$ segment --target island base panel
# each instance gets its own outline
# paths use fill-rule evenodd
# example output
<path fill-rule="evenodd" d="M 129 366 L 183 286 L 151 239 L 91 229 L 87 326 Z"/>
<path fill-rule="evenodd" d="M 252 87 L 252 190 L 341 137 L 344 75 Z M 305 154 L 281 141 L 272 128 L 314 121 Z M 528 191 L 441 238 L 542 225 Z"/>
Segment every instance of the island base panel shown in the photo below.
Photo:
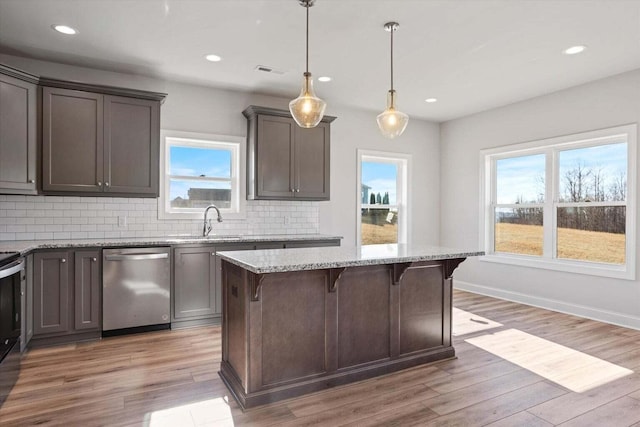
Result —
<path fill-rule="evenodd" d="M 385 374 L 418 365 L 455 357 L 451 341 L 451 265 L 450 260 L 257 274 L 223 260 L 222 266 L 223 286 L 223 316 L 221 377 L 243 409 L 248 408 Z"/>
<path fill-rule="evenodd" d="M 453 347 L 446 347 L 415 358 L 405 358 L 360 369 L 356 369 L 330 375 L 317 377 L 312 379 L 257 392 L 246 393 L 235 372 L 229 364 L 223 361 L 221 363 L 219 375 L 241 408 L 244 410 L 267 404 L 316 392 L 347 384 L 372 378 L 417 366 L 455 358 L 455 352 Z"/>

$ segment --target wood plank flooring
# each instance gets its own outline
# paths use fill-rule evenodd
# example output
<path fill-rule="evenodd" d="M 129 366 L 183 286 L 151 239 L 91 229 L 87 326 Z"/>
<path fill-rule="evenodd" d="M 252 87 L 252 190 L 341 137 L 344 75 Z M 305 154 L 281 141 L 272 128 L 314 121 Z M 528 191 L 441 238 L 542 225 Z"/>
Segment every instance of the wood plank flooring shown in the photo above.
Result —
<path fill-rule="evenodd" d="M 31 350 L 24 356 L 19 380 L 0 410 L 0 426 L 50 425 L 81 426 L 293 426 L 554 426 L 640 426 L 640 332 L 567 315 L 455 290 L 454 297 L 455 315 L 454 342 L 457 358 L 253 409 L 243 413 L 229 395 L 217 374 L 221 355 L 219 327 L 157 332 L 104 339 L 99 341 Z M 597 383 L 581 392 L 571 391 L 572 378 L 588 385 L 591 366 L 598 366 Z M 538 343 L 545 339 L 543 351 L 530 347 L 523 353 L 519 343 Z M 533 372 L 552 372 L 555 382 Z M 602 373 L 602 366 L 611 368 L 611 379 Z M 564 359 L 555 356 L 554 346 L 561 348 Z M 500 341 L 501 333 L 509 337 L 510 342 Z M 470 342 L 484 342 L 483 350 Z M 576 351 L 585 357 L 574 358 Z M 586 358 L 586 366 L 577 366 Z"/>

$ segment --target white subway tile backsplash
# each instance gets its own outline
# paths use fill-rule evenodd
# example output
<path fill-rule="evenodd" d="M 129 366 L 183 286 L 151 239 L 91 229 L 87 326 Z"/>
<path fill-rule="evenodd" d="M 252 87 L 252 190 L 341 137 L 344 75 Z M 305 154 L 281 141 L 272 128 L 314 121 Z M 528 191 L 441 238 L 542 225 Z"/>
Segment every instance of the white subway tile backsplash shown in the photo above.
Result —
<path fill-rule="evenodd" d="M 63 196 L 38 196 L 0 195 L 0 241 L 15 240 L 41 240 L 97 238 L 156 237 L 177 234 L 199 235 L 202 230 L 202 220 L 158 220 L 158 199 L 136 198 L 110 198 Z M 256 201 L 246 201 L 246 219 L 226 219 L 221 223 L 213 222 L 213 232 L 220 235 L 229 234 L 245 234 L 249 235 L 268 234 L 298 234 L 319 233 L 319 206 L 318 202 Z M 118 217 L 126 217 L 126 226 L 122 227 L 118 226 Z M 289 224 L 284 224 L 284 216 L 289 217 Z"/>

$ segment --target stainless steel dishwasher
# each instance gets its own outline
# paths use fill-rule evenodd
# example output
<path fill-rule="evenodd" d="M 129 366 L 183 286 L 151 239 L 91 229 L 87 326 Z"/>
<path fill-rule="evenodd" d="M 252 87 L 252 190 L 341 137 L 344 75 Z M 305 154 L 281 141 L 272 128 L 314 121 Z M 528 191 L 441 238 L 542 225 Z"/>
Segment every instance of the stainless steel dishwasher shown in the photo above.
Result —
<path fill-rule="evenodd" d="M 160 329 L 168 329 L 170 325 L 170 249 L 166 247 L 154 248 L 131 248 L 103 249 L 103 336 L 116 335 L 126 333 Z"/>

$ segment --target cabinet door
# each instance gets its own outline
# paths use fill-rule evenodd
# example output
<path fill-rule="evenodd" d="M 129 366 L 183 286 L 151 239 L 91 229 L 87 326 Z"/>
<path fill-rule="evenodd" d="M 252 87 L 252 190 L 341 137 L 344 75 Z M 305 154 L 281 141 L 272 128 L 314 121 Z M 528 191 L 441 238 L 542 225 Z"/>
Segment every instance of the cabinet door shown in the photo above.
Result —
<path fill-rule="evenodd" d="M 90 251 L 76 251 L 74 257 L 74 326 L 76 330 L 100 329 L 101 323 L 101 258 L 100 251 L 96 250 Z"/>
<path fill-rule="evenodd" d="M 36 121 L 37 107 L 37 85 L 11 77 L 0 74 L 0 192 L 30 194 L 34 194 L 36 190 L 36 139 L 37 125 Z"/>
<path fill-rule="evenodd" d="M 329 124 L 321 122 L 317 127 L 308 129 L 296 127 L 294 151 L 295 155 L 295 198 L 308 199 L 329 200 L 330 194 L 329 187 L 330 179 L 330 139 Z"/>
<path fill-rule="evenodd" d="M 257 142 L 256 146 L 257 198 L 276 198 L 280 200 L 293 198 L 294 183 L 293 178 L 293 144 L 296 125 L 293 119 L 275 116 L 259 115 L 258 120 Z"/>
<path fill-rule="evenodd" d="M 43 121 L 42 125 L 43 139 L 43 191 L 102 192 L 103 178 L 103 96 L 98 94 L 73 90 L 43 87 Z"/>
<path fill-rule="evenodd" d="M 105 96 L 104 149 L 104 164 L 105 192 L 158 195 L 159 175 L 159 102 L 114 96 Z"/>
<path fill-rule="evenodd" d="M 69 313 L 68 309 L 69 293 L 69 281 L 70 261 L 68 252 L 46 252 L 34 254 L 34 335 L 53 333 L 63 333 L 69 331 Z"/>
<path fill-rule="evenodd" d="M 215 285 L 215 252 L 213 246 L 193 248 L 176 248 L 174 252 L 174 308 L 173 313 L 174 319 L 181 320 L 211 316 L 216 313 L 217 299 Z"/>

